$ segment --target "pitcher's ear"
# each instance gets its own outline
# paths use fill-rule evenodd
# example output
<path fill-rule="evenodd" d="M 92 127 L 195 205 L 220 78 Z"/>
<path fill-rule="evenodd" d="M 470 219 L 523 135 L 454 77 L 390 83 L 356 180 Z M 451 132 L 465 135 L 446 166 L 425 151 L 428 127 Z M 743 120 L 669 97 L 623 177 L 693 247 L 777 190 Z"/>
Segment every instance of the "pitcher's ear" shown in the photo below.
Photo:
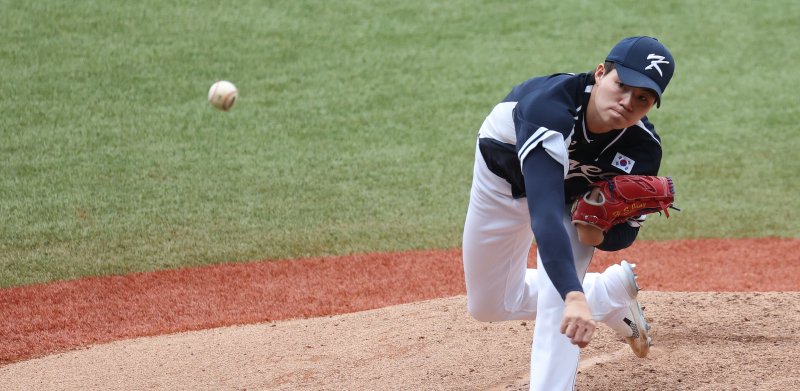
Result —
<path fill-rule="evenodd" d="M 600 78 L 605 75 L 606 71 L 605 72 L 605 67 L 603 63 L 600 63 L 595 70 L 594 74 L 595 78 L 596 79 Z"/>

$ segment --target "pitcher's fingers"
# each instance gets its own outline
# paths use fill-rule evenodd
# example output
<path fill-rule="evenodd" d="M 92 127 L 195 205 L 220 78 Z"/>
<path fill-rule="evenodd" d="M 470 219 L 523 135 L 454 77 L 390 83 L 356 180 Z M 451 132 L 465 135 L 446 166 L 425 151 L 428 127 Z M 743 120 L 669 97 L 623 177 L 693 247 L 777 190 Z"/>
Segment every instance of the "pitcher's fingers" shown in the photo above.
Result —
<path fill-rule="evenodd" d="M 586 330 L 584 326 L 581 326 L 576 328 L 574 335 L 570 337 L 571 343 L 575 345 L 579 345 L 583 343 L 584 337 Z"/>
<path fill-rule="evenodd" d="M 574 338 L 580 327 L 577 322 L 568 322 L 565 329 L 563 333 L 566 336 L 571 339 Z"/>
<path fill-rule="evenodd" d="M 590 343 L 596 329 L 594 322 L 589 322 L 578 331 L 577 330 L 576 334 L 573 339 L 573 343 L 577 345 L 582 348 L 586 346 Z"/>

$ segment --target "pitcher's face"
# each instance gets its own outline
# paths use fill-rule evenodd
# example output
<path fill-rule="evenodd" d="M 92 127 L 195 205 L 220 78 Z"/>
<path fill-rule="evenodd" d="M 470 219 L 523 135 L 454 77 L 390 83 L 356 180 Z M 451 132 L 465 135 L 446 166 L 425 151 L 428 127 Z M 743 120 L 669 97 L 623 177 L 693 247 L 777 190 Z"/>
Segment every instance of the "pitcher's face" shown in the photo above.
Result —
<path fill-rule="evenodd" d="M 589 121 L 587 125 L 591 131 L 598 133 L 606 132 L 612 130 L 626 128 L 635 124 L 646 115 L 656 102 L 656 94 L 648 89 L 628 86 L 621 82 L 616 71 L 606 72 L 602 64 L 595 70 L 595 77 L 596 83 L 592 90 L 589 107 Z"/>

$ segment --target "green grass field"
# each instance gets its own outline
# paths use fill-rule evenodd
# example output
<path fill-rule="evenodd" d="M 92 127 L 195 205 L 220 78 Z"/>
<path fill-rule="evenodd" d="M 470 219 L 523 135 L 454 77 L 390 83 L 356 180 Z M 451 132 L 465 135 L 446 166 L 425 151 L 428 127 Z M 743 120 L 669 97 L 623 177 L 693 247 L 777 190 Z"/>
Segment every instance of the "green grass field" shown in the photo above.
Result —
<path fill-rule="evenodd" d="M 515 84 L 531 76 L 556 72 L 583 72 L 593 69 L 621 37 L 652 34 L 666 43 L 676 57 L 677 70 L 661 108 L 651 113 L 666 149 L 661 174 L 674 176 L 678 190 L 677 205 L 684 209 L 669 220 L 654 217 L 639 237 L 649 240 L 712 237 L 798 236 L 800 116 L 795 84 L 800 78 L 800 3 L 793 1 L 663 1 L 653 5 L 631 1 L 512 2 L 467 0 L 435 1 L 238 1 L 230 4 L 208 1 L 0 1 L 0 133 L 0 287 L 100 275 L 227 262 L 412 249 L 459 247 L 468 197 L 475 135 L 484 116 Z M 207 88 L 217 79 L 229 79 L 240 88 L 240 100 L 230 113 L 215 112 L 206 102 Z"/>

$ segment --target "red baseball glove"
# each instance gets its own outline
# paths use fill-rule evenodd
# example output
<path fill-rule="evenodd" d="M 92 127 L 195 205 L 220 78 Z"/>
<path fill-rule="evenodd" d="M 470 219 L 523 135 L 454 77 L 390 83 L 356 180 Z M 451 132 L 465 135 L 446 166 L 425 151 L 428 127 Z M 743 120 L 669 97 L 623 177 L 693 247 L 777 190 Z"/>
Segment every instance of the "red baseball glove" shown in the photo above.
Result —
<path fill-rule="evenodd" d="M 620 175 L 610 179 L 596 182 L 591 185 L 592 189 L 577 201 L 573 207 L 572 220 L 574 224 L 585 224 L 594 226 L 605 232 L 615 225 L 626 221 L 631 218 L 662 211 L 669 217 L 668 208 L 676 209 L 673 205 L 675 190 L 671 177 L 632 175 Z"/>

